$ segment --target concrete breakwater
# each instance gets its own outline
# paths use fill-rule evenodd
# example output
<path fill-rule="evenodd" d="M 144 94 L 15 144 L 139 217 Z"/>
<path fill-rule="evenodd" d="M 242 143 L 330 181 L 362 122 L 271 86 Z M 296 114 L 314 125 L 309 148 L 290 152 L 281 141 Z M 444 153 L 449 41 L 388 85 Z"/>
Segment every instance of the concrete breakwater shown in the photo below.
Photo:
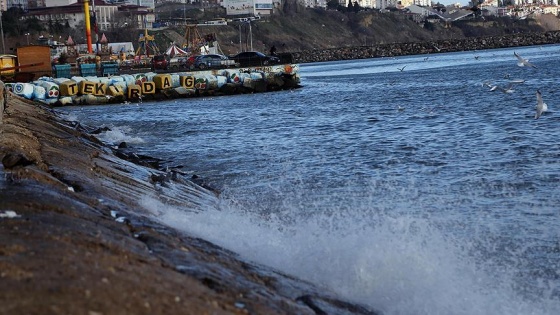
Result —
<path fill-rule="evenodd" d="M 514 34 L 499 36 L 475 37 L 469 38 L 441 40 L 435 41 L 383 44 L 368 46 L 364 46 L 346 47 L 322 50 L 309 50 L 293 53 L 294 63 L 322 62 L 329 61 L 359 59 L 383 57 L 390 57 L 408 55 L 427 54 L 447 52 L 466 51 L 501 48 L 538 45 L 553 44 L 560 43 L 560 31 L 549 31 L 551 32 L 535 33 Z"/>
<path fill-rule="evenodd" d="M 299 72 L 299 66 L 295 64 L 285 64 L 263 67 L 212 70 L 205 71 L 170 73 L 157 73 L 153 72 L 117 75 L 106 77 L 81 77 L 61 78 L 43 77 L 28 83 L 5 83 L 6 89 L 19 96 L 53 106 L 106 104 L 136 101 L 211 95 L 225 95 L 260 92 L 298 88 L 300 83 Z"/>

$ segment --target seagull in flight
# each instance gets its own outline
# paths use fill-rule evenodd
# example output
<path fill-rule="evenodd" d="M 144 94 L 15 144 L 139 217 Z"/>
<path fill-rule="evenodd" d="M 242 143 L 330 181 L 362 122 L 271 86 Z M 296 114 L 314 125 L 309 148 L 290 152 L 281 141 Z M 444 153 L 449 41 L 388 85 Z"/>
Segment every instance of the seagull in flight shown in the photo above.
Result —
<path fill-rule="evenodd" d="M 404 70 L 406 66 L 405 64 L 402 68 L 396 68 L 402 72 L 403 70 L 404 72 Z"/>
<path fill-rule="evenodd" d="M 530 63 L 528 59 L 525 59 L 520 56 L 520 55 L 515 52 L 514 53 L 514 54 L 518 60 L 518 61 L 517 65 L 520 67 L 528 67 L 537 68 L 534 64 Z"/>
<path fill-rule="evenodd" d="M 537 103 L 536 108 L 535 119 L 538 119 L 548 108 L 547 109 L 547 104 L 543 102 L 542 95 L 539 89 L 536 93 L 537 99 Z"/>

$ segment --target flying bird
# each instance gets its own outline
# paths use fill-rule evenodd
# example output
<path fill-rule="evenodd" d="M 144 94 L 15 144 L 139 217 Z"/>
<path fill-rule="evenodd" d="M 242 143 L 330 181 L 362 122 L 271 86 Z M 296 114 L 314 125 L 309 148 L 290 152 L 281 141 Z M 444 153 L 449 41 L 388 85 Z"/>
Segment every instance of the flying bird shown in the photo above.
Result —
<path fill-rule="evenodd" d="M 518 61 L 517 65 L 520 67 L 528 67 L 537 68 L 534 64 L 530 63 L 528 59 L 525 59 L 520 56 L 520 55 L 515 52 L 514 53 L 514 54 L 518 60 Z"/>
<path fill-rule="evenodd" d="M 402 68 L 398 68 L 398 70 L 402 71 L 400 72 L 404 71 L 404 70 L 406 66 L 405 64 Z"/>
<path fill-rule="evenodd" d="M 535 119 L 538 119 L 548 108 L 547 109 L 547 104 L 543 102 L 542 95 L 539 89 L 536 93 L 537 98 L 537 102 L 536 109 Z"/>

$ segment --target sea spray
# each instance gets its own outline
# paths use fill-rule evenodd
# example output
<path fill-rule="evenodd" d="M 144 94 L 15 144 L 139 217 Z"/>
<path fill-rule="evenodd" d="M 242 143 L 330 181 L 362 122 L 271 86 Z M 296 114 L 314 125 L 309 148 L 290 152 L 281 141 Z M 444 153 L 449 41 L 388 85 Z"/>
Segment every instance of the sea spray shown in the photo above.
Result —
<path fill-rule="evenodd" d="M 472 252 L 471 245 L 441 230 L 425 219 L 403 215 L 392 217 L 384 214 L 374 215 L 369 210 L 338 213 L 330 217 L 317 215 L 303 219 L 297 213 L 287 214 L 292 218 L 279 217 L 275 214 L 265 215 L 234 207 L 224 200 L 219 208 L 200 209 L 193 212 L 165 205 L 146 196 L 141 202 L 161 222 L 190 234 L 205 238 L 219 245 L 239 253 L 246 259 L 269 266 L 328 288 L 346 299 L 365 304 L 390 314 L 555 314 L 560 308 L 560 302 L 551 298 L 533 301 L 525 299 L 515 290 L 514 266 L 494 266 L 491 261 L 480 261 Z M 369 213 L 363 217 L 357 213 Z"/>

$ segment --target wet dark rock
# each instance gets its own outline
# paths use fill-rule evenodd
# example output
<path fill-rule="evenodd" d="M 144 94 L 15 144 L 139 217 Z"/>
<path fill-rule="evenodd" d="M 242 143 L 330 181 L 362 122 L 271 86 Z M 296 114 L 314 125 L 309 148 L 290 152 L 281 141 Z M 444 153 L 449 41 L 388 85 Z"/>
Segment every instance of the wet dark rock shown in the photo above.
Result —
<path fill-rule="evenodd" d="M 90 134 L 101 134 L 102 132 L 106 132 L 111 130 L 110 128 L 106 127 L 102 127 L 98 128 L 90 132 Z"/>
<path fill-rule="evenodd" d="M 363 315 L 380 315 L 381 313 L 374 311 L 362 306 L 339 300 L 317 296 L 305 295 L 297 298 L 296 300 L 301 302 L 308 306 L 318 315 L 327 315 L 332 314 L 343 315 L 347 314 L 348 315 L 352 314 L 354 315 L 358 314 Z"/>
<path fill-rule="evenodd" d="M 192 182 L 193 182 L 198 185 L 213 192 L 217 195 L 219 195 L 221 192 L 217 189 L 209 184 L 202 178 L 195 174 L 194 173 L 191 177 Z"/>
<path fill-rule="evenodd" d="M 22 154 L 18 153 L 7 153 L 2 159 L 2 163 L 5 169 L 9 169 L 13 168 L 17 166 L 21 166 L 21 167 L 33 164 L 29 159 Z"/>

